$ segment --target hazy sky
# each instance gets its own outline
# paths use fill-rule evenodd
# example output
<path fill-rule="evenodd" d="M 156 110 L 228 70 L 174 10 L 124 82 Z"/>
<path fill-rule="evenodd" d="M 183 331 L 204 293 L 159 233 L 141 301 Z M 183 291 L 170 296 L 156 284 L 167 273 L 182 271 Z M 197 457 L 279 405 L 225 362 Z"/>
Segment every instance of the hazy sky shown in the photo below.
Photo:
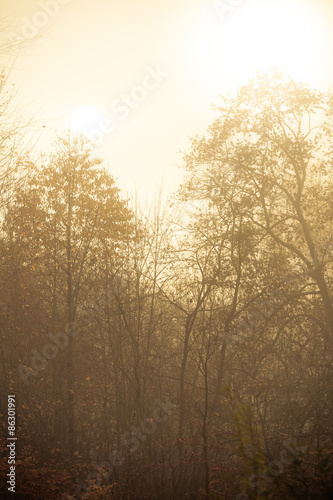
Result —
<path fill-rule="evenodd" d="M 35 129 L 42 134 L 37 147 L 44 149 L 48 146 L 51 136 L 70 122 L 73 127 L 83 128 L 99 140 L 97 150 L 106 160 L 120 187 L 132 191 L 136 186 L 143 197 L 150 196 L 164 176 L 166 186 L 175 187 L 179 174 L 177 167 L 181 162 L 180 149 L 186 149 L 189 137 L 204 131 L 214 116 L 209 106 L 218 100 L 217 95 L 233 90 L 247 79 L 256 67 L 267 64 L 280 66 L 293 76 L 324 91 L 333 84 L 333 0 L 93 0 L 0 0 L 2 18 L 12 23 L 14 34 L 27 39 L 25 54 L 17 58 L 12 78 L 18 89 L 17 104 L 24 107 L 25 117 L 36 115 Z"/>

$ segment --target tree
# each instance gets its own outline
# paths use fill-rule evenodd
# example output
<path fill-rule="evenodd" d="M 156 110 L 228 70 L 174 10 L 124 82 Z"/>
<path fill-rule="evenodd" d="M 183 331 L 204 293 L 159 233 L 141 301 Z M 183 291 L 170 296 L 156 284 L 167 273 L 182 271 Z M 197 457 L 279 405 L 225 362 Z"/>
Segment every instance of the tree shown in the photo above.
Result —
<path fill-rule="evenodd" d="M 17 251 L 23 252 L 24 267 L 33 265 L 35 287 L 39 288 L 42 302 L 41 306 L 47 307 L 48 329 L 40 328 L 38 333 L 44 344 L 48 333 L 54 334 L 59 330 L 66 330 L 68 337 L 66 352 L 65 371 L 61 360 L 55 360 L 56 372 L 60 380 L 64 380 L 64 371 L 67 383 L 66 412 L 68 425 L 66 436 L 70 455 L 74 453 L 76 440 L 75 431 L 75 387 L 74 336 L 77 336 L 77 321 L 84 322 L 83 315 L 78 316 L 78 307 L 86 301 L 90 292 L 98 287 L 93 263 L 97 261 L 97 271 L 101 273 L 106 252 L 111 253 L 114 263 L 121 259 L 120 250 L 121 242 L 130 237 L 132 229 L 131 222 L 131 212 L 120 198 L 118 189 L 113 178 L 102 165 L 102 160 L 91 157 L 91 151 L 82 140 L 68 137 L 57 141 L 54 154 L 44 159 L 40 166 L 36 166 L 24 189 L 19 191 L 7 211 L 4 229 L 8 234 L 24 235 Z M 55 380 L 56 391 L 62 392 L 62 384 Z"/>
<path fill-rule="evenodd" d="M 187 227 L 188 234 L 194 235 L 192 249 L 215 249 L 221 247 L 221 271 L 210 293 L 216 298 L 220 294 L 221 299 L 213 315 L 224 319 L 221 328 L 219 361 L 216 367 L 214 355 L 210 359 L 210 365 L 217 368 L 209 405 L 211 423 L 215 411 L 224 413 L 219 403 L 224 382 L 234 389 L 241 404 L 249 406 L 253 415 L 261 419 L 267 456 L 273 457 L 280 445 L 275 429 L 288 427 L 290 435 L 302 433 L 305 420 L 300 415 L 312 405 L 302 405 L 308 396 L 301 381 L 307 362 L 317 374 L 326 390 L 329 374 L 321 372 L 317 363 L 332 364 L 333 325 L 331 288 L 332 278 L 332 217 L 330 197 L 332 190 L 332 131 L 330 99 L 274 70 L 268 74 L 259 72 L 256 77 L 238 91 L 234 97 L 225 98 L 217 109 L 219 116 L 202 138 L 193 138 L 190 152 L 185 155 L 186 177 L 180 192 L 181 199 L 192 208 L 193 215 Z M 276 401 L 295 408 L 295 421 L 291 421 L 272 401 L 272 394 L 276 394 Z M 215 254 L 212 250 L 207 265 L 215 266 Z M 333 404 L 326 400 L 320 418 Z M 298 355 L 304 357 L 304 363 L 294 362 Z M 294 400 L 303 401 L 297 411 Z M 283 382 L 284 390 L 277 388 Z"/>
<path fill-rule="evenodd" d="M 188 170 L 191 176 L 184 188 L 186 195 L 205 200 L 215 208 L 234 193 L 232 211 L 228 217 L 242 215 L 247 218 L 250 232 L 256 231 L 263 240 L 270 241 L 283 250 L 286 259 L 302 272 L 319 291 L 326 320 L 323 335 L 330 346 L 333 339 L 333 308 L 329 290 L 331 249 L 330 245 L 331 217 L 331 206 L 328 195 L 332 190 L 332 166 L 330 158 L 331 139 L 328 124 L 319 113 L 329 112 L 327 100 L 324 96 L 289 78 L 280 72 L 274 71 L 268 75 L 260 73 L 247 85 L 241 88 L 235 97 L 218 108 L 220 116 L 210 128 L 208 137 L 194 140 L 191 152 L 186 157 Z"/>

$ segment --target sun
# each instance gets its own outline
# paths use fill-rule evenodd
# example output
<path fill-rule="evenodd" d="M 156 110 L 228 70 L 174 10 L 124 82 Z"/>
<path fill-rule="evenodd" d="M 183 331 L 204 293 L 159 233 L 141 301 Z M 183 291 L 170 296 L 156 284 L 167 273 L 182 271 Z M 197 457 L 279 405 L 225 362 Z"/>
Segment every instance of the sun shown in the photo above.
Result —
<path fill-rule="evenodd" d="M 94 105 L 89 104 L 85 104 L 80 106 L 70 113 L 69 122 L 71 130 L 77 133 L 89 133 L 94 129 L 98 129 L 101 118 L 102 120 L 102 115 L 99 109 Z"/>

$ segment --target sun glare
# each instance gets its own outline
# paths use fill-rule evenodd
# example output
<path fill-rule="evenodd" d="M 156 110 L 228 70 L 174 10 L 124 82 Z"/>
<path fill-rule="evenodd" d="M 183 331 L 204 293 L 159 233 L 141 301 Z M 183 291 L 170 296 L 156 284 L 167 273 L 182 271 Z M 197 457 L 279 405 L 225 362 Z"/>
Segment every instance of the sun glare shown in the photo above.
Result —
<path fill-rule="evenodd" d="M 288 9 L 281 3 L 264 3 L 259 4 L 257 9 L 247 9 L 239 13 L 237 20 L 237 33 L 234 37 L 230 51 L 227 55 L 228 62 L 237 80 L 245 79 L 259 67 L 276 66 L 297 77 L 308 78 L 309 71 L 313 71 L 313 66 L 310 61 L 316 63 L 320 52 L 318 48 L 321 38 L 310 16 L 310 12 L 305 7 L 298 4 L 289 2 Z"/>
<path fill-rule="evenodd" d="M 93 129 L 98 128 L 98 125 L 102 117 L 101 113 L 97 107 L 93 105 L 82 105 L 74 110 L 70 115 L 69 119 L 70 125 L 71 130 L 75 132 L 80 133 L 88 132 Z"/>
<path fill-rule="evenodd" d="M 217 12 L 211 11 L 208 20 L 196 19 L 189 35 L 186 58 L 198 84 L 204 88 L 211 87 L 217 90 L 223 84 L 234 87 L 247 81 L 257 69 L 276 66 L 295 78 L 314 85 L 320 84 L 320 78 L 324 79 L 327 70 L 324 62 L 328 43 L 322 31 L 323 19 L 323 12 L 314 9 L 306 0 L 290 2 L 283 0 L 258 0 L 251 2 L 242 2 L 221 19 Z"/>

